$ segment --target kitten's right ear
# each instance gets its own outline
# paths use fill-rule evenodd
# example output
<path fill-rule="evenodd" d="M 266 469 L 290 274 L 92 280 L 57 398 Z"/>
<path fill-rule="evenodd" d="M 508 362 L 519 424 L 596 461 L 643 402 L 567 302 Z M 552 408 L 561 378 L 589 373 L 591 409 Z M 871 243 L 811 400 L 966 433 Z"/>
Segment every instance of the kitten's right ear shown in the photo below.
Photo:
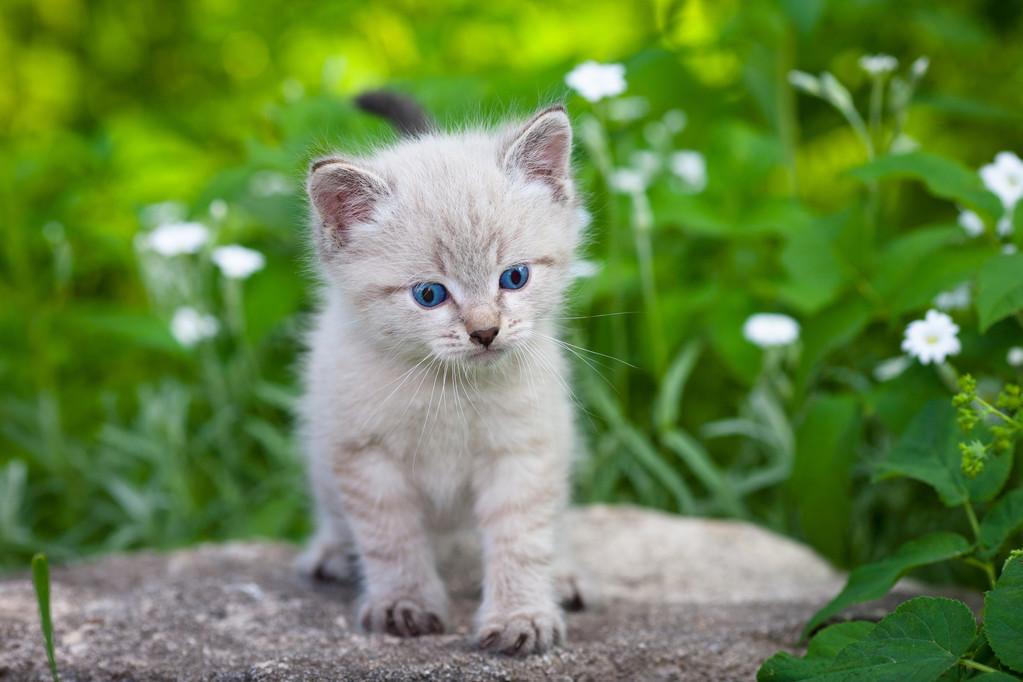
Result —
<path fill-rule="evenodd" d="M 389 194 L 389 190 L 386 181 L 377 175 L 338 158 L 327 158 L 314 162 L 310 167 L 307 190 L 316 212 L 319 245 L 321 249 L 321 255 L 326 256 L 340 248 L 347 241 L 347 234 L 352 226 L 370 220 L 377 203 Z"/>

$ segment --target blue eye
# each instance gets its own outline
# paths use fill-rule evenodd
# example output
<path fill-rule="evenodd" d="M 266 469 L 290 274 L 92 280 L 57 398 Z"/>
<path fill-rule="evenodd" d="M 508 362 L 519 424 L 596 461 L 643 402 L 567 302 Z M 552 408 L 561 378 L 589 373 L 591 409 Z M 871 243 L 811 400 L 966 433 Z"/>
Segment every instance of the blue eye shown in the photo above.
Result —
<path fill-rule="evenodd" d="M 448 297 L 448 293 L 445 287 L 438 283 L 428 282 L 414 285 L 411 290 L 414 300 L 420 305 L 426 308 L 432 308 L 437 306 L 444 302 Z"/>
<path fill-rule="evenodd" d="M 519 264 L 511 267 L 502 272 L 499 282 L 501 288 L 513 290 L 520 289 L 526 284 L 529 278 L 529 267 L 523 264 Z"/>

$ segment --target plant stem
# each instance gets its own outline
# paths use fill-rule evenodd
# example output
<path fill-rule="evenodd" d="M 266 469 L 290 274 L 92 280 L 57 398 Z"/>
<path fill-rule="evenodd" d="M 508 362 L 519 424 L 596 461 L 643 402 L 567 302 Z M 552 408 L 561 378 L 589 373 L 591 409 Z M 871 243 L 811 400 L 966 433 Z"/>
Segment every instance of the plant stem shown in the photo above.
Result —
<path fill-rule="evenodd" d="M 979 560 L 973 557 L 967 557 L 966 562 L 984 571 L 992 588 L 995 586 L 996 578 L 993 565 L 989 562 Z M 967 499 L 964 503 L 963 507 L 965 511 L 976 542 L 980 543 L 980 526 L 971 502 Z"/>
<path fill-rule="evenodd" d="M 978 521 L 973 508 L 972 504 L 968 499 L 964 503 L 964 509 L 966 513 L 972 530 L 974 535 L 975 539 L 979 540 L 980 530 Z"/>
<path fill-rule="evenodd" d="M 637 192 L 632 195 L 633 204 L 632 229 L 640 271 L 644 304 L 650 332 L 650 339 L 655 368 L 659 376 L 664 371 L 666 362 L 666 353 L 664 342 L 663 326 L 660 314 L 653 263 L 653 251 L 650 234 L 653 220 L 648 198 L 644 192 Z"/>
<path fill-rule="evenodd" d="M 993 673 L 998 672 L 996 669 L 969 659 L 959 659 L 958 663 L 963 666 L 987 673 Z"/>

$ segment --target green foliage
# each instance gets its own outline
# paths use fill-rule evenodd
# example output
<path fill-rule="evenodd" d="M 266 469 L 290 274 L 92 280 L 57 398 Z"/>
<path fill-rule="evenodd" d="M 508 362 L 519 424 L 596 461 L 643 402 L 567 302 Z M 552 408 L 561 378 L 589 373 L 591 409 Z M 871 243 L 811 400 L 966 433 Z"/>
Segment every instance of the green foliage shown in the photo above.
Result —
<path fill-rule="evenodd" d="M 53 682 L 59 682 L 59 675 L 54 652 L 53 635 L 53 628 L 50 604 L 50 588 L 49 565 L 46 556 L 42 554 L 37 554 L 32 558 L 31 567 L 33 584 L 37 598 L 41 626 L 48 663 Z"/>
<path fill-rule="evenodd" d="M 876 624 L 857 622 L 840 624 L 824 629 L 814 637 L 804 658 L 797 658 L 787 654 L 777 654 L 766 662 L 758 674 L 758 680 L 835 682 L 859 680 L 875 682 L 892 681 L 930 682 L 936 680 L 963 660 L 976 636 L 977 628 L 973 615 L 965 604 L 955 600 L 930 597 L 919 597 L 906 602 Z"/>
<path fill-rule="evenodd" d="M 1023 556 L 1016 555 L 1007 561 L 1000 577 L 993 589 L 986 594 L 984 604 L 984 631 L 992 649 L 1003 664 L 1019 673 L 1023 673 L 1023 627 Z"/>
<path fill-rule="evenodd" d="M 1023 487 L 1008 492 L 991 507 L 980 523 L 979 544 L 979 553 L 984 559 L 989 560 L 999 552 L 1013 534 L 1023 530 Z"/>
<path fill-rule="evenodd" d="M 971 550 L 971 545 L 966 539 L 954 533 L 937 532 L 907 542 L 890 557 L 878 562 L 859 566 L 851 572 L 844 588 L 835 598 L 813 616 L 804 628 L 804 636 L 830 617 L 852 605 L 883 597 L 902 576 L 913 569 L 962 556 Z"/>
<path fill-rule="evenodd" d="M 1003 318 L 1023 310 L 1023 254 L 998 255 L 985 264 L 978 278 L 977 308 L 981 331 L 985 331 L 993 324 Z"/>

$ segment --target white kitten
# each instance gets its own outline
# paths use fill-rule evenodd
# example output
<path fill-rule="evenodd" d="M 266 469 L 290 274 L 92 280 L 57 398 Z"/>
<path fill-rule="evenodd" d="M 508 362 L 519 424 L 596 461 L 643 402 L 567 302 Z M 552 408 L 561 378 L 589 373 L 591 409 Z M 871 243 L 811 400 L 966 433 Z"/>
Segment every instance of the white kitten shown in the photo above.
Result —
<path fill-rule="evenodd" d="M 308 570 L 342 575 L 349 551 L 358 555 L 365 584 L 359 620 L 367 631 L 413 636 L 444 631 L 448 599 L 435 564 L 434 538 L 441 530 L 472 522 L 480 533 L 484 573 L 483 597 L 477 620 L 480 647 L 512 653 L 543 652 L 564 638 L 564 624 L 553 586 L 557 519 L 567 501 L 574 419 L 564 378 L 568 372 L 556 341 L 557 321 L 580 236 L 576 196 L 570 173 L 571 127 L 563 107 L 551 107 L 525 123 L 501 131 L 427 132 L 364 159 L 326 158 L 313 164 L 309 177 L 315 240 L 325 282 L 323 303 L 310 336 L 301 427 L 317 506 L 318 530 L 303 560 Z"/>

